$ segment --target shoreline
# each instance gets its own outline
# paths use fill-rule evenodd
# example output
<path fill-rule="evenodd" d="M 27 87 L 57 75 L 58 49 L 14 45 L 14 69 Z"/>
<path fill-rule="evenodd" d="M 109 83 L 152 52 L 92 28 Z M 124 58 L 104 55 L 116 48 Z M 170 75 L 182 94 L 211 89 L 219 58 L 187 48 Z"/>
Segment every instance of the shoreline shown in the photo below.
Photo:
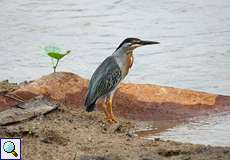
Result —
<path fill-rule="evenodd" d="M 22 138 L 23 152 L 23 159 L 37 160 L 35 159 L 48 160 L 66 159 L 75 160 L 122 160 L 159 160 L 164 160 L 175 159 L 179 160 L 190 159 L 216 160 L 217 159 L 228 160 L 230 157 L 230 147 L 217 147 L 171 141 L 165 141 L 160 139 L 148 140 L 142 138 L 135 135 L 134 131 L 137 129 L 138 125 L 148 125 L 148 122 L 142 122 L 142 124 L 137 124 L 140 122 L 121 118 L 119 124 L 109 125 L 100 119 L 104 116 L 102 112 L 96 111 L 90 114 L 79 108 L 74 109 L 61 105 L 58 109 L 46 115 L 8 126 L 1 127 L 0 131 L 0 136 L 18 137 Z"/>
<path fill-rule="evenodd" d="M 50 159 L 97 160 L 159 160 L 179 159 L 183 160 L 198 159 L 221 159 L 226 160 L 230 159 L 230 147 L 219 147 L 171 141 L 169 140 L 165 141 L 158 138 L 151 140 L 143 139 L 149 134 L 153 135 L 153 131 L 148 132 L 140 130 L 153 127 L 157 128 L 156 133 L 161 132 L 180 123 L 179 119 L 174 119 L 174 121 L 169 121 L 169 119 L 147 120 L 136 118 L 131 118 L 134 116 L 119 116 L 120 123 L 109 126 L 103 119 L 104 115 L 99 109 L 92 113 L 88 113 L 84 112 L 82 103 L 84 88 L 87 84 L 87 80 L 82 79 L 70 73 L 57 73 L 65 75 L 64 79 L 54 78 L 52 74 L 35 81 L 28 83 L 23 83 L 19 86 L 15 84 L 11 84 L 6 81 L 0 83 L 0 93 L 5 94 L 8 92 L 16 94 L 28 100 L 42 93 L 42 95 L 57 102 L 61 105 L 56 109 L 47 114 L 41 115 L 31 119 L 25 120 L 21 122 L 5 126 L 0 126 L 0 137 L 21 137 L 23 141 L 23 159 L 37 159 L 46 160 Z M 215 112 L 221 111 L 222 108 L 227 109 L 228 97 L 224 97 L 226 101 L 220 101 L 214 104 L 218 107 L 212 107 L 205 105 L 201 105 L 200 102 L 204 103 L 208 103 L 212 102 L 212 95 L 210 96 L 206 93 L 199 92 L 194 94 L 208 97 L 208 99 L 198 100 L 198 109 L 202 107 L 208 111 L 215 108 Z M 184 111 L 188 108 L 193 110 L 197 109 L 197 107 L 176 105 L 180 111 Z M 120 92 L 125 93 L 130 92 L 128 83 Z M 121 95 L 118 95 L 117 100 L 120 96 L 121 102 L 118 101 L 116 105 L 128 105 L 122 101 Z M 60 84 L 64 81 L 67 83 L 56 89 L 55 84 Z M 135 110 L 133 111 L 139 111 L 135 114 L 144 114 L 146 110 Z M 67 93 L 63 92 L 72 85 L 76 85 Z M 160 111 L 165 104 L 160 102 L 160 108 L 153 111 Z M 147 112 L 149 107 L 154 107 L 155 103 L 151 103 L 147 107 Z M 190 101 L 184 101 L 183 103 L 195 103 L 191 98 Z M 144 104 L 135 102 L 130 105 L 143 105 Z M 7 99 L 8 104 L 14 105 L 15 104 Z M 147 94 L 152 94 L 152 90 L 148 90 Z M 137 86 L 132 86 L 137 90 Z M 115 113 L 119 115 L 120 111 Z M 175 90 L 171 90 L 176 94 Z M 187 90 L 180 91 L 180 93 Z M 151 99 L 144 99 L 148 101 Z M 187 119 L 183 119 L 185 122 Z"/>
<path fill-rule="evenodd" d="M 167 160 L 172 159 L 183 160 L 188 159 L 217 160 L 215 159 L 228 160 L 230 157 L 230 147 L 217 147 L 171 141 L 165 141 L 160 139 L 148 140 L 142 138 L 135 135 L 134 131 L 138 125 L 143 125 L 136 121 L 129 120 L 122 118 L 119 124 L 109 125 L 102 120 L 104 116 L 102 112 L 96 111 L 89 114 L 78 108 L 72 109 L 72 108 L 61 105 L 58 109 L 46 115 L 8 126 L 1 127 L 0 131 L 0 136 L 18 137 L 22 138 L 23 152 L 23 158 L 28 159 L 55 160 L 59 159 L 82 160 L 125 160 Z M 152 123 L 144 122 L 144 125 L 148 125 Z"/>

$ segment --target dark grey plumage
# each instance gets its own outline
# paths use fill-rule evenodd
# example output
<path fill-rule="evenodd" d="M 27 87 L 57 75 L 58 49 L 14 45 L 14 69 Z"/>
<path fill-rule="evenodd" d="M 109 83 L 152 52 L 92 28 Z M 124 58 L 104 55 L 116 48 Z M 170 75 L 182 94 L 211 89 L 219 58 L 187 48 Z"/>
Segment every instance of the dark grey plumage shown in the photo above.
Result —
<path fill-rule="evenodd" d="M 117 88 L 119 87 L 117 87 L 120 83 L 127 75 L 129 71 L 132 66 L 134 58 L 133 55 L 133 50 L 138 47 L 146 45 L 157 44 L 159 44 L 159 42 L 149 41 L 144 41 L 137 38 L 126 38 L 117 48 L 112 54 L 112 55 L 107 58 L 101 63 L 92 76 L 90 80 L 86 97 L 85 102 L 86 111 L 90 112 L 94 110 L 97 100 L 103 100 L 103 108 L 105 113 L 106 119 L 108 123 L 116 123 L 117 121 L 113 113 L 112 107 L 113 101 L 113 97 Z"/>
<path fill-rule="evenodd" d="M 109 57 L 105 59 L 102 63 L 96 70 L 92 76 L 91 80 L 90 80 L 86 98 L 85 102 L 86 110 L 86 111 L 90 112 L 94 110 L 97 99 L 108 94 L 109 93 L 113 91 L 122 79 L 122 74 L 121 70 L 114 57 L 115 56 L 109 56 Z"/>

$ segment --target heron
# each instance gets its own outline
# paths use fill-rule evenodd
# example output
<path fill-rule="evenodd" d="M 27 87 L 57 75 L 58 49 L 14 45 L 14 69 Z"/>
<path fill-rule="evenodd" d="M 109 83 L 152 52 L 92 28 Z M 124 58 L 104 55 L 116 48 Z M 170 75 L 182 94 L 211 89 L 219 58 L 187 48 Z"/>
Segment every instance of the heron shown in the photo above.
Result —
<path fill-rule="evenodd" d="M 148 45 L 159 44 L 159 42 L 153 41 L 147 41 L 136 38 L 125 38 L 127 39 L 123 40 L 113 53 L 104 60 L 97 68 L 93 74 L 89 82 L 88 89 L 86 94 L 85 103 L 85 111 L 90 112 L 94 111 L 97 101 L 101 101 L 102 103 L 103 109 L 105 113 L 105 117 L 106 121 L 110 123 L 114 123 L 118 122 L 116 118 L 113 113 L 112 107 L 113 99 L 115 92 L 117 89 L 120 83 L 122 82 L 129 72 L 129 71 L 133 64 L 134 59 L 133 54 L 134 49 L 135 49 L 142 46 Z"/>

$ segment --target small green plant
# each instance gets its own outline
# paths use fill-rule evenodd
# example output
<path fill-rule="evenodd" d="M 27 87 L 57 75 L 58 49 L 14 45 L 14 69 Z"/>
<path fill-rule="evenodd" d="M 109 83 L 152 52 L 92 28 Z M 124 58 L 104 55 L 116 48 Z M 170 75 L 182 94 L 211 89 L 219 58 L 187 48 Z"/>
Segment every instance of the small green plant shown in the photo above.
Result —
<path fill-rule="evenodd" d="M 53 46 L 48 46 L 44 48 L 45 51 L 48 56 L 51 57 L 53 70 L 55 73 L 60 60 L 71 52 L 70 50 L 69 50 L 64 53 L 60 53 L 62 52 L 60 48 Z"/>

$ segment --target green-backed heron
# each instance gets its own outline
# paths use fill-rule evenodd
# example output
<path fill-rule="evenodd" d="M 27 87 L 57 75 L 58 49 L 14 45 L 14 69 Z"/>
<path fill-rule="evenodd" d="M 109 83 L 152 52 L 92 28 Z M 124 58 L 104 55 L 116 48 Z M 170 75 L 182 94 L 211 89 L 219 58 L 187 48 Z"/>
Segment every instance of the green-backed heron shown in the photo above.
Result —
<path fill-rule="evenodd" d="M 130 68 L 132 67 L 133 61 L 133 50 L 138 47 L 146 45 L 157 44 L 159 44 L 159 42 L 141 40 L 137 38 L 126 38 L 117 48 L 112 55 L 106 58 L 99 66 L 95 71 L 92 76 L 90 80 L 86 97 L 85 102 L 86 111 L 90 112 L 94 110 L 96 102 L 99 100 L 102 100 L 103 107 L 106 115 L 106 119 L 109 123 L 113 123 L 117 122 L 117 121 L 114 116 L 112 110 L 112 100 L 115 92 L 118 86 L 128 73 Z"/>

